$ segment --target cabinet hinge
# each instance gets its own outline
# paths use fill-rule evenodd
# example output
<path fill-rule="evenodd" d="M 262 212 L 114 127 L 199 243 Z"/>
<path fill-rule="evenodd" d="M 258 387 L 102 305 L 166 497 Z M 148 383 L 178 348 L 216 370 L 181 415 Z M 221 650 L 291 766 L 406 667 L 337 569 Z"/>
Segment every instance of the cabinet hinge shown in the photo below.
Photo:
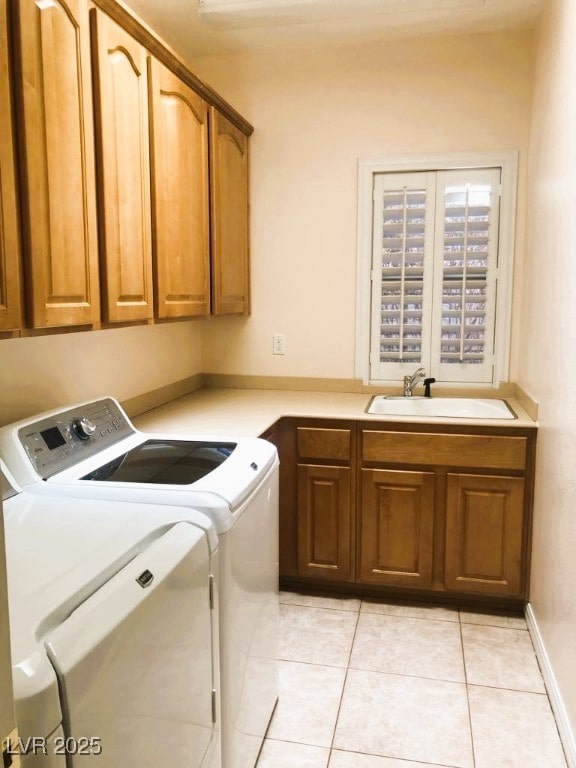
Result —
<path fill-rule="evenodd" d="M 214 609 L 214 578 L 211 574 L 209 577 L 209 600 L 210 610 Z"/>
<path fill-rule="evenodd" d="M 216 724 L 217 718 L 216 716 L 217 712 L 216 691 L 214 688 L 212 691 L 212 722 Z"/>

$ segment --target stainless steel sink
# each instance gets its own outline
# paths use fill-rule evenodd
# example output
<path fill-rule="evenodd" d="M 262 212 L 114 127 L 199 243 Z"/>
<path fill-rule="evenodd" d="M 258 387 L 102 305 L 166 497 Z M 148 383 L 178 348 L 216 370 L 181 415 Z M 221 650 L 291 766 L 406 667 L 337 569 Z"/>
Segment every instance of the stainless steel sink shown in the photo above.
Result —
<path fill-rule="evenodd" d="M 377 395 L 370 400 L 366 412 L 370 414 L 387 416 L 464 418 L 471 419 L 513 419 L 517 418 L 505 400 L 494 399 L 435 397 L 410 397 Z"/>

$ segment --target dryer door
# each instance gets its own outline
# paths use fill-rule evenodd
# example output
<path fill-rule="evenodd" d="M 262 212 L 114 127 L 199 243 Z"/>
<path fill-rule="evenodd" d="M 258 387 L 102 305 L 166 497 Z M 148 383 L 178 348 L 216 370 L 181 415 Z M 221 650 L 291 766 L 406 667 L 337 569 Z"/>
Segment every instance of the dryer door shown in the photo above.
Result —
<path fill-rule="evenodd" d="M 64 745 L 70 766 L 94 766 L 110 768 L 155 768 L 162 764 L 193 768 L 210 765 L 220 735 L 214 721 L 212 634 L 209 592 L 210 562 L 204 532 L 188 523 L 179 523 L 154 542 L 71 614 L 69 618 L 46 637 L 45 644 L 59 680 L 67 741 Z"/>

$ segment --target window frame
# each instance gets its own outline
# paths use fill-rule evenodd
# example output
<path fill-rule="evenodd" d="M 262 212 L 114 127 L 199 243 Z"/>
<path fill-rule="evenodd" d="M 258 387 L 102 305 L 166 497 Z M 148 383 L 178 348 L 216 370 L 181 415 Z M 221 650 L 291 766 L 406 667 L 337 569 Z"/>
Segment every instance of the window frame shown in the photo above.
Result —
<path fill-rule="evenodd" d="M 374 175 L 384 173 L 417 172 L 472 169 L 494 167 L 501 168 L 501 194 L 498 239 L 499 258 L 498 289 L 496 304 L 494 373 L 492 384 L 466 383 L 465 387 L 478 388 L 497 387 L 503 382 L 508 381 L 510 356 L 511 319 L 518 167 L 518 150 L 503 150 L 496 152 L 451 153 L 434 155 L 406 155 L 383 158 L 359 158 L 358 163 L 357 263 L 356 278 L 356 333 L 355 376 L 368 385 L 397 385 L 401 380 L 376 380 L 370 378 L 371 289 Z M 464 384 L 445 382 L 443 386 L 461 388 Z"/>

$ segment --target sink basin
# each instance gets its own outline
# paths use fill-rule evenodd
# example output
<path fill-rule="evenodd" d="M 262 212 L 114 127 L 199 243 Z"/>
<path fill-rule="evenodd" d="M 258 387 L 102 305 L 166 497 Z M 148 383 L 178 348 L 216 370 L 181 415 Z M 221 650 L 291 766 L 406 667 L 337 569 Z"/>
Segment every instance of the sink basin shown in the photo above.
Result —
<path fill-rule="evenodd" d="M 396 416 L 429 417 L 495 419 L 516 419 L 515 415 L 504 400 L 495 399 L 428 397 L 401 397 L 377 395 L 372 398 L 366 410 L 368 414 Z"/>

